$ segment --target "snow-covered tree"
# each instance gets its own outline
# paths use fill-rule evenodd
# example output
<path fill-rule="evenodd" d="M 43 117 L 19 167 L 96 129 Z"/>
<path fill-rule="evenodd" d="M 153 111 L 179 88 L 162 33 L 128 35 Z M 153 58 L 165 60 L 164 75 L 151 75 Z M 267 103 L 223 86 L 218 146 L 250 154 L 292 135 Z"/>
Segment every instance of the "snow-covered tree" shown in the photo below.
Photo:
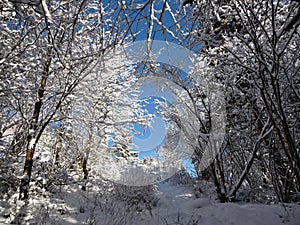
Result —
<path fill-rule="evenodd" d="M 81 82 L 99 63 L 105 52 L 109 51 L 124 37 L 126 30 L 121 30 L 116 26 L 117 22 L 111 19 L 112 9 L 107 6 L 91 1 L 70 2 L 58 1 L 48 2 L 44 1 L 38 2 L 17 2 L 1 1 L 1 42 L 4 51 L 1 52 L 1 87 L 3 104 L 6 100 L 9 104 L 3 106 L 4 122 L 1 128 L 2 132 L 10 128 L 15 133 L 11 146 L 18 146 L 23 149 L 16 149 L 21 154 L 26 153 L 26 158 L 20 190 L 20 198 L 27 198 L 30 179 L 31 178 L 34 154 L 40 138 L 48 126 L 61 123 L 65 115 L 61 115 L 59 111 L 66 111 L 75 91 Z"/>
<path fill-rule="evenodd" d="M 9 156 L 25 156 L 25 163 L 20 188 L 20 198 L 24 199 L 28 197 L 29 184 L 31 179 L 34 158 L 48 151 L 57 166 L 61 163 L 64 149 L 77 149 L 75 154 L 69 158 L 70 162 L 93 142 L 93 132 L 101 132 L 100 136 L 114 133 L 114 131 L 106 131 L 106 127 L 112 126 L 118 136 L 110 135 L 114 142 L 117 152 L 128 154 L 130 148 L 124 146 L 131 141 L 125 136 L 118 140 L 127 130 L 124 124 L 124 118 L 119 118 L 118 122 L 109 120 L 109 113 L 117 107 L 114 97 L 118 97 L 119 104 L 123 102 L 131 106 L 127 110 L 138 107 L 129 101 L 121 100 L 124 96 L 117 96 L 115 90 L 122 88 L 118 93 L 123 93 L 136 78 L 128 77 L 124 82 L 119 75 L 110 73 L 111 78 L 104 78 L 98 85 L 105 84 L 102 90 L 96 89 L 88 79 L 94 69 L 104 66 L 105 61 L 103 57 L 118 45 L 139 38 L 139 34 L 146 36 L 149 42 L 156 34 L 161 38 L 166 39 L 171 37 L 175 40 L 179 41 L 182 23 L 178 23 L 180 16 L 179 1 L 146 1 L 141 3 L 118 1 L 104 3 L 87 0 L 79 1 L 10 1 L 2 0 L 0 9 L 1 21 L 1 56 L 0 60 L 1 92 L 1 139 L 4 143 L 1 148 L 7 160 Z M 82 101 L 84 116 L 88 116 L 92 121 L 96 121 L 96 125 L 90 122 L 77 120 L 78 126 L 70 132 L 69 127 L 75 127 L 75 112 L 79 107 L 76 101 Z M 102 99 L 91 99 L 89 94 L 78 91 L 84 84 L 87 91 L 96 91 Z M 84 141 L 80 146 L 74 140 L 75 133 L 80 134 Z M 78 132 L 81 127 L 85 128 L 83 133 Z M 18 157 L 19 165 L 22 158 Z M 144 118 L 139 122 L 148 120 Z M 41 139 L 43 144 L 38 144 Z M 125 111 L 120 115 L 126 115 Z"/>
<path fill-rule="evenodd" d="M 194 13 L 201 25 L 198 29 L 194 31 L 193 36 L 203 45 L 201 52 L 203 58 L 211 69 L 211 75 L 215 76 L 226 85 L 226 97 L 228 105 L 228 129 L 227 142 L 223 152 L 212 165 L 211 173 L 220 197 L 227 198 L 235 198 L 239 189 L 243 185 L 250 189 L 272 185 L 275 189 L 276 195 L 280 201 L 290 201 L 293 195 L 299 191 L 299 146 L 298 138 L 299 134 L 299 127 L 294 125 L 298 122 L 299 96 L 299 58 L 297 53 L 299 49 L 299 25 L 298 21 L 299 3 L 292 1 L 209 1 L 199 1 L 194 8 Z"/>

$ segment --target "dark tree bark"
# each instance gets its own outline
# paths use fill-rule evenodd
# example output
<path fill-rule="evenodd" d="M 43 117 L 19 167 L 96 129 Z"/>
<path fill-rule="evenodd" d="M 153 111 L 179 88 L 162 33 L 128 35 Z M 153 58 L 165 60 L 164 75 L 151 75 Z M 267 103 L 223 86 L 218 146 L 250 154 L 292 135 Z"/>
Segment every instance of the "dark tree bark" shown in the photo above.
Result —
<path fill-rule="evenodd" d="M 45 88 L 48 76 L 49 68 L 50 64 L 49 62 L 46 66 L 44 73 L 41 80 L 40 86 L 38 92 L 38 98 L 36 102 L 35 103 L 33 115 L 30 123 L 29 132 L 27 136 L 27 146 L 25 162 L 23 173 L 21 180 L 20 188 L 19 199 L 23 200 L 28 199 L 29 187 L 30 182 L 32 173 L 33 162 L 33 158 L 37 142 L 38 142 L 38 138 L 37 134 L 39 127 L 38 125 L 39 121 L 39 116 L 41 111 L 41 107 L 42 107 Z"/>

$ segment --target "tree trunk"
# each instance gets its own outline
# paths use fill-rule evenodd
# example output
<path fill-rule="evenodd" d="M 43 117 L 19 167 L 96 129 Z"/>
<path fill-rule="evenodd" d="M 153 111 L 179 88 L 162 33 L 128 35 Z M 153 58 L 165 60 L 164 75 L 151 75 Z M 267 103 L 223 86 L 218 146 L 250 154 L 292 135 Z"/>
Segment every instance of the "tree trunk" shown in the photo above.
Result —
<path fill-rule="evenodd" d="M 48 75 L 49 65 L 48 65 L 42 77 L 41 83 L 38 92 L 38 98 L 35 104 L 33 115 L 31 120 L 30 125 L 29 133 L 27 137 L 27 146 L 25 163 L 23 173 L 23 175 L 21 179 L 20 188 L 19 199 L 23 200 L 28 199 L 29 186 L 32 172 L 33 160 L 33 158 L 37 142 L 38 142 L 37 138 L 37 136 L 39 117 L 42 105 L 42 100 L 44 95 L 45 87 Z"/>
<path fill-rule="evenodd" d="M 84 157 L 82 163 L 82 168 L 84 175 L 84 182 L 82 186 L 82 190 L 85 191 L 86 191 L 86 187 L 88 176 L 87 162 L 88 160 L 89 155 L 92 145 L 93 141 L 92 140 L 92 130 L 89 134 L 89 140 L 88 145 L 84 153 Z"/>

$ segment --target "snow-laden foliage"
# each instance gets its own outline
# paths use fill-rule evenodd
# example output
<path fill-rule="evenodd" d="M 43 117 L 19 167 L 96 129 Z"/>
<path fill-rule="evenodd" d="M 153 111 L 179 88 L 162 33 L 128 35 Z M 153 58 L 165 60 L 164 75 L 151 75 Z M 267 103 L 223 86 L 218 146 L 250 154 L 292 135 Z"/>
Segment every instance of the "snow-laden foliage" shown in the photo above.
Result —
<path fill-rule="evenodd" d="M 246 221 L 250 224 L 263 224 L 257 215 L 263 216 L 272 224 L 298 224 L 299 207 L 293 204 L 275 205 L 238 205 L 234 203 L 220 204 L 214 200 L 223 202 L 241 200 L 271 204 L 281 202 L 299 202 L 300 181 L 299 140 L 300 83 L 299 68 L 299 1 L 278 1 L 206 0 L 199 1 L 163 0 L 96 1 L 92 0 L 73 1 L 69 0 L 0 0 L 0 223 L 23 224 L 206 224 L 240 224 Z M 153 116 L 142 106 L 144 102 L 138 97 L 146 80 L 151 77 L 158 78 L 155 84 L 158 91 L 169 90 L 175 100 L 172 104 L 162 100 L 155 100 L 161 117 L 166 123 L 166 136 L 157 156 L 142 159 L 134 152 L 133 125 L 150 126 Z M 187 72 L 168 64 L 146 61 L 136 62 L 119 50 L 127 47 L 127 42 L 145 40 L 147 54 L 151 55 L 151 45 L 156 40 L 163 40 L 183 46 L 195 53 L 193 67 Z M 183 158 L 190 161 L 195 168 L 195 178 L 191 178 L 184 169 L 176 173 Z M 167 181 L 153 184 L 168 177 L 169 173 L 176 174 Z M 180 62 L 185 63 L 180 53 L 174 57 Z M 136 184 L 135 188 L 117 183 Z"/>
<path fill-rule="evenodd" d="M 270 198 L 275 194 L 280 201 L 291 201 L 299 192 L 299 128 L 298 124 L 299 94 L 299 43 L 300 39 L 298 30 L 299 24 L 291 22 L 298 18 L 299 4 L 292 1 L 200 1 L 194 9 L 194 13 L 202 24 L 193 34 L 196 39 L 202 43 L 201 56 L 211 70 L 208 74 L 215 76 L 225 85 L 227 104 L 228 119 L 227 138 L 224 149 L 210 169 L 211 176 L 219 193 L 220 198 L 234 198 L 240 186 L 249 190 L 251 196 L 258 199 L 267 192 Z M 274 189 L 275 193 L 270 190 Z"/>

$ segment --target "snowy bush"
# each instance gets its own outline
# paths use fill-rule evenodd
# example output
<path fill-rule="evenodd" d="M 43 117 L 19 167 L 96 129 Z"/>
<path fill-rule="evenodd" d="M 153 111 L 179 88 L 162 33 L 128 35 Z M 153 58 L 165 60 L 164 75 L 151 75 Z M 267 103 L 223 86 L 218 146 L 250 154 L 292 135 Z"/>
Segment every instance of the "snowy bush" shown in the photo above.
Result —
<path fill-rule="evenodd" d="M 114 199 L 115 199 L 124 203 L 122 204 L 127 205 L 128 212 L 129 211 L 138 213 L 146 211 L 148 211 L 151 215 L 153 207 L 157 206 L 158 199 L 155 195 L 156 186 L 155 185 L 147 186 L 127 186 L 119 184 L 114 184 L 114 188 L 112 194 Z"/>

